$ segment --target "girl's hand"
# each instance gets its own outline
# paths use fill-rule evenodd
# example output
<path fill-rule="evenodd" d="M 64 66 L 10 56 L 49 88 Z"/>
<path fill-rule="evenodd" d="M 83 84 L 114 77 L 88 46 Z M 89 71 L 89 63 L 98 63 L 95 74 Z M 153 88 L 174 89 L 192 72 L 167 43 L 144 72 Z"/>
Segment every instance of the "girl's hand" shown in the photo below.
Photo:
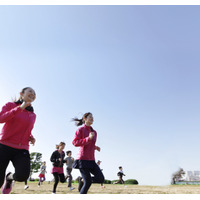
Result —
<path fill-rule="evenodd" d="M 100 152 L 101 148 L 97 146 L 96 145 L 95 149 Z"/>
<path fill-rule="evenodd" d="M 30 144 L 34 145 L 36 141 L 36 139 L 32 136 L 31 135 L 29 139 L 30 143 Z"/>
<path fill-rule="evenodd" d="M 57 160 L 61 161 L 63 159 L 60 158 Z"/>
<path fill-rule="evenodd" d="M 21 104 L 20 108 L 23 110 L 27 107 L 31 105 L 31 102 L 25 102 L 25 101 Z"/>
<path fill-rule="evenodd" d="M 92 140 L 94 136 L 94 132 L 90 132 L 89 136 L 89 140 Z"/>

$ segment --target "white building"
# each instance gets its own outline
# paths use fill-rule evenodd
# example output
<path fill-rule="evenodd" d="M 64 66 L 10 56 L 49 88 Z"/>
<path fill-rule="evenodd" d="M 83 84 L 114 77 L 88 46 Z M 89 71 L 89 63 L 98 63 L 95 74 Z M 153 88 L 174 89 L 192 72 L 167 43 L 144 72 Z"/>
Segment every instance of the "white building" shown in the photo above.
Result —
<path fill-rule="evenodd" d="M 185 175 L 183 175 L 183 180 L 186 181 L 200 181 L 200 171 L 185 171 Z"/>

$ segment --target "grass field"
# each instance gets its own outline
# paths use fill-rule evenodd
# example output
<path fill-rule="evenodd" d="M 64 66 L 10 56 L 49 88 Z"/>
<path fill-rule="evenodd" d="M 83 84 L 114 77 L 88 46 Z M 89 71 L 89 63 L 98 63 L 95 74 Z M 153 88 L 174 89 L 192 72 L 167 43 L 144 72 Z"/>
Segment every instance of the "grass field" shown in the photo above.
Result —
<path fill-rule="evenodd" d="M 88 194 L 200 194 L 200 186 L 196 185 L 179 185 L 159 186 L 153 186 L 131 185 L 121 185 L 105 184 L 105 188 L 101 188 L 100 184 L 92 184 L 92 185 L 89 190 Z M 42 183 L 44 184 L 39 187 L 38 188 L 37 182 L 30 182 L 28 183 L 29 187 L 27 190 L 24 190 L 24 183 L 16 182 L 14 185 L 11 193 L 14 194 L 52 194 L 53 182 L 49 183 L 48 182 Z M 73 184 L 73 188 L 74 186 L 76 188 L 72 191 L 69 191 L 68 186 L 67 188 L 67 183 L 61 184 L 63 183 L 59 183 L 57 189 L 57 194 L 79 194 L 78 189 L 77 191 L 78 185 L 79 184 Z"/>

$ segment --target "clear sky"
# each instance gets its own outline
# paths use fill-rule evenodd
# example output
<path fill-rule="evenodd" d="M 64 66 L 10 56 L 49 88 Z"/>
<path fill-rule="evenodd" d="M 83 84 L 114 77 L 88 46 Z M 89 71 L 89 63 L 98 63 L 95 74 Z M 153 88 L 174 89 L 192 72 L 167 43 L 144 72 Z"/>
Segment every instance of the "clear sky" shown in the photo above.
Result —
<path fill-rule="evenodd" d="M 170 185 L 171 174 L 180 167 L 186 170 L 200 170 L 199 150 L 200 128 L 199 123 L 200 82 L 199 78 L 200 70 L 199 48 L 200 44 L 200 29 L 199 25 L 200 13 L 200 6 L 0 6 L 0 102 L 1 107 L 13 98 L 19 96 L 19 92 L 23 87 L 30 86 L 36 91 L 37 99 L 33 104 L 37 118 L 32 134 L 37 139 L 35 146 L 29 148 L 31 152 L 36 151 L 43 153 L 43 160 L 47 161 L 47 179 L 52 179 L 50 158 L 51 154 L 55 149 L 55 145 L 62 141 L 66 142 L 66 150 L 72 150 L 74 158 L 79 150 L 71 144 L 77 128 L 71 120 L 74 116 L 81 117 L 86 112 L 91 111 L 95 117 L 93 127 L 97 132 L 98 136 L 96 145 L 101 146 L 101 151 L 95 154 L 96 160 L 103 160 L 101 165 L 106 179 L 112 180 L 117 179 L 118 166 L 123 166 L 125 179 L 137 179 L 140 185 Z M 72 173 L 74 179 L 79 175 L 79 171 L 75 169 Z"/>

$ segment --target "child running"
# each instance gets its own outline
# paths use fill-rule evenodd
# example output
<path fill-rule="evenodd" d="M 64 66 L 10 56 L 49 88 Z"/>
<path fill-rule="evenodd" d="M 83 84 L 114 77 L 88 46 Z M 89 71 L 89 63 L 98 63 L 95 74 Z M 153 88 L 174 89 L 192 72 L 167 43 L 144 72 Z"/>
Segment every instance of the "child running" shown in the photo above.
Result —
<path fill-rule="evenodd" d="M 120 170 L 117 174 L 119 178 L 119 180 L 118 181 L 113 183 L 114 184 L 120 184 L 118 183 L 123 184 L 124 184 L 123 176 L 125 176 L 124 172 L 123 174 L 123 169 L 120 165 L 119 170 Z"/>
<path fill-rule="evenodd" d="M 27 87 L 22 89 L 18 101 L 14 102 L 9 102 L 3 106 L 0 115 L 0 123 L 5 123 L 1 131 L 0 136 L 0 186 L 3 194 L 9 194 L 12 189 L 12 182 L 15 181 L 23 182 L 27 180 L 30 174 L 30 161 L 29 146 L 29 142 L 34 145 L 35 143 L 35 139 L 31 133 L 32 129 L 33 129 L 36 118 L 33 108 L 30 104 L 35 100 L 36 96 L 35 92 L 31 87 Z M 5 176 L 6 169 L 10 161 L 11 161 L 15 169 L 15 173 L 10 172 Z"/>
<path fill-rule="evenodd" d="M 47 174 L 46 169 L 46 163 L 45 160 L 42 164 L 41 169 L 40 167 L 39 181 L 38 185 L 39 187 L 42 183 L 43 182 L 46 180 L 45 175 L 46 172 Z"/>
<path fill-rule="evenodd" d="M 56 194 L 56 189 L 59 182 L 64 183 L 66 180 L 64 175 L 63 166 L 63 165 L 66 161 L 64 159 L 65 155 L 64 151 L 63 151 L 65 147 L 65 143 L 61 141 L 59 145 L 56 145 L 56 149 L 58 149 L 52 153 L 50 160 L 53 164 L 52 173 L 54 177 L 55 182 L 53 187 L 53 191 L 52 194 Z"/>
<path fill-rule="evenodd" d="M 100 151 L 100 147 L 99 147 L 95 145 L 97 137 L 97 133 L 91 126 L 93 123 L 93 117 L 92 113 L 89 112 L 84 114 L 82 119 L 74 118 L 73 117 L 73 121 L 75 121 L 77 126 L 84 124 L 85 125 L 81 127 L 76 131 L 74 140 L 72 142 L 74 146 L 79 147 L 79 151 L 77 160 L 74 163 L 73 167 L 79 169 L 83 179 L 83 184 L 81 180 L 80 178 L 79 184 L 80 194 L 87 194 L 88 191 L 92 183 L 103 183 L 104 181 L 104 177 L 100 169 L 96 163 L 94 154 L 95 150 Z M 92 173 L 95 177 L 91 177 L 90 173 Z"/>
<path fill-rule="evenodd" d="M 67 174 L 66 181 L 68 178 L 68 183 L 69 191 L 73 190 L 74 188 L 75 190 L 74 186 L 73 188 L 71 182 L 72 184 L 72 175 L 71 174 L 72 170 L 72 166 L 74 162 L 74 158 L 72 156 L 71 158 L 72 152 L 71 151 L 67 151 L 66 153 L 68 157 L 64 160 L 66 160 L 67 170 L 66 168 Z"/>

